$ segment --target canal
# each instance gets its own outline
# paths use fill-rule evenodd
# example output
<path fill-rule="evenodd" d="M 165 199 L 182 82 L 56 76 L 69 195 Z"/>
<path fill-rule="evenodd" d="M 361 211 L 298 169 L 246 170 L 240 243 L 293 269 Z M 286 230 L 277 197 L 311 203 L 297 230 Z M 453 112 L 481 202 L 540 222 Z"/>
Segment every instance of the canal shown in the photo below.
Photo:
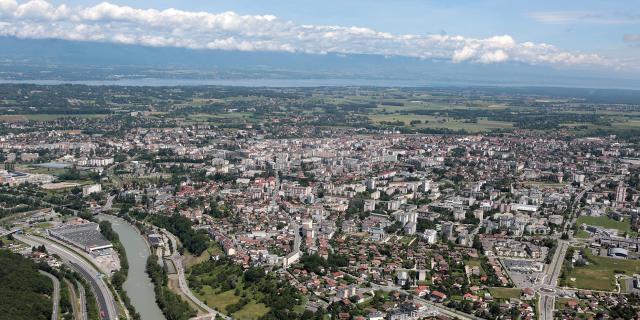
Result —
<path fill-rule="evenodd" d="M 147 244 L 136 228 L 120 218 L 113 216 L 101 214 L 97 217 L 101 220 L 106 220 L 111 222 L 114 231 L 118 233 L 120 241 L 124 246 L 128 260 L 129 268 L 127 279 L 123 286 L 133 305 L 143 320 L 156 320 L 165 318 L 155 300 L 155 294 L 153 285 L 145 271 L 147 259 L 150 254 Z"/>

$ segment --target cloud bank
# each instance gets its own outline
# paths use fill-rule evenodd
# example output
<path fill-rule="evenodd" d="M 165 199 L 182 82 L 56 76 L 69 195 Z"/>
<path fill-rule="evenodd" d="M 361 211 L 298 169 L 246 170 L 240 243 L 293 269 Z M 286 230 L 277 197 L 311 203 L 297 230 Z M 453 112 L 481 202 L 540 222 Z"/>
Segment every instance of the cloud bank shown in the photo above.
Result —
<path fill-rule="evenodd" d="M 640 22 L 640 14 L 628 13 L 607 13 L 587 11 L 549 11 L 547 12 L 533 12 L 529 14 L 529 16 L 540 23 L 551 24 L 600 24 L 607 25 L 630 24 L 634 24 Z"/>
<path fill-rule="evenodd" d="M 85 7 L 55 6 L 44 0 L 32 0 L 24 2 L 13 0 L 0 0 L 0 35 L 34 39 L 49 38 L 84 41 L 92 41 L 199 49 L 212 49 L 254 51 L 278 51 L 320 54 L 330 53 L 349 54 L 374 54 L 378 55 L 444 59 L 454 62 L 498 63 L 508 61 L 524 62 L 530 64 L 543 64 L 573 66 L 601 66 L 616 67 L 616 63 L 596 54 L 564 51 L 552 45 L 543 43 L 517 42 L 509 35 L 499 35 L 482 39 L 445 35 L 394 34 L 356 26 L 314 25 L 299 24 L 269 15 L 240 15 L 233 12 L 214 13 L 185 11 L 174 9 L 159 10 L 151 9 L 140 9 L 103 2 L 95 6 Z"/>

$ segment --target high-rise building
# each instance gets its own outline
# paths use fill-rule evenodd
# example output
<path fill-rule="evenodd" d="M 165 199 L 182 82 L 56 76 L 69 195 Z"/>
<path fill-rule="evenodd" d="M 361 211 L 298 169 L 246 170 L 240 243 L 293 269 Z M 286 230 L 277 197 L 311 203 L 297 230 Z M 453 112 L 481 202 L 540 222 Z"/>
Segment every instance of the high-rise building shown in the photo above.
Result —
<path fill-rule="evenodd" d="M 627 188 L 624 182 L 620 182 L 617 188 L 616 193 L 616 202 L 619 203 L 624 203 L 626 199 L 627 193 Z"/>

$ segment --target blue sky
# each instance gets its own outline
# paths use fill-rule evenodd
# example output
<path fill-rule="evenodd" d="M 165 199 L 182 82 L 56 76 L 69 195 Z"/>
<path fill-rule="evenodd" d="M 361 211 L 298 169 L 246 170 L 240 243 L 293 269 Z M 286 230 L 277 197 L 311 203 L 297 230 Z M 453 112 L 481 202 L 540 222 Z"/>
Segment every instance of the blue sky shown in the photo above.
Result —
<path fill-rule="evenodd" d="M 153 9 L 162 10 L 173 8 L 189 12 L 204 11 L 213 14 L 231 11 L 241 16 L 276 15 L 278 26 L 263 27 L 260 19 L 247 23 L 261 30 L 259 36 L 247 28 L 238 29 L 198 29 L 190 41 L 172 38 L 170 29 L 160 32 L 152 22 L 145 22 L 137 28 L 152 33 L 152 37 L 133 33 L 124 27 L 107 29 L 106 23 L 123 23 L 115 9 L 98 20 L 83 21 L 83 27 L 101 35 L 94 39 L 79 33 L 70 36 L 60 25 L 75 32 L 78 27 L 77 19 L 50 19 L 57 23 L 51 35 L 21 31 L 20 28 L 36 26 L 42 29 L 49 29 L 53 27 L 40 21 L 27 21 L 27 15 L 5 14 L 5 19 L 14 27 L 3 34 L 24 37 L 68 37 L 81 39 L 167 46 L 203 47 L 216 49 L 275 50 L 318 52 L 393 54 L 422 57 L 453 57 L 454 61 L 466 60 L 485 63 L 494 63 L 512 60 L 535 64 L 542 63 L 580 65 L 596 65 L 624 69 L 630 66 L 640 67 L 640 6 L 637 1 L 574 0 L 568 1 L 462 0 L 458 1 L 398 0 L 332 0 L 316 1 L 252 0 L 214 1 L 194 0 L 171 1 L 165 0 L 108 0 L 114 6 L 130 6 L 136 9 Z M 71 8 L 96 6 L 103 1 L 83 0 L 51 0 L 50 17 L 56 6 L 62 5 Z M 433 37 L 407 41 L 405 35 L 443 35 L 464 37 L 447 39 L 445 45 L 440 45 L 441 39 Z M 347 29 L 354 26 L 366 28 L 384 34 L 375 39 L 357 34 L 361 31 Z M 297 43 L 294 34 L 303 31 L 306 25 L 317 26 L 314 34 L 305 35 L 305 42 Z M 330 35 L 335 42 L 324 44 L 328 26 L 339 26 L 345 29 Z M 0 10 L 3 1 L 24 4 L 29 1 L 42 2 L 46 0 L 0 0 Z M 272 29 L 281 33 L 268 40 L 264 35 Z M 498 45 L 493 37 L 507 35 L 510 39 L 498 39 Z M 387 33 L 397 37 L 391 40 L 385 39 Z M 289 28 L 284 25 L 291 21 L 295 26 Z M 533 49 L 529 50 L 528 42 L 535 43 Z"/>

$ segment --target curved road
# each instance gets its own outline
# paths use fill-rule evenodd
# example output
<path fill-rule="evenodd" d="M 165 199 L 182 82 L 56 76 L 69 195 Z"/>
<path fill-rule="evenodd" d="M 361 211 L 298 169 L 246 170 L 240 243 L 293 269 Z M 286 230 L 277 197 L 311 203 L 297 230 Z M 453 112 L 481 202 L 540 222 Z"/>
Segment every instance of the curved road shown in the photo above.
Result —
<path fill-rule="evenodd" d="M 60 283 L 58 278 L 51 274 L 47 272 L 40 270 L 39 271 L 40 273 L 48 277 L 52 280 L 53 284 L 53 289 L 54 289 L 53 293 L 52 302 L 52 312 L 51 319 L 53 320 L 57 320 L 59 317 L 59 313 L 60 291 Z"/>
<path fill-rule="evenodd" d="M 182 262 L 182 257 L 177 250 L 173 250 L 172 254 L 170 258 L 173 262 L 175 266 L 178 277 L 179 287 L 183 294 L 188 297 L 191 301 L 200 307 L 201 309 L 206 311 L 209 315 L 221 317 L 223 319 L 233 319 L 215 310 L 210 307 L 205 303 L 196 297 L 190 289 L 186 280 L 183 263 Z M 176 248 L 179 242 L 173 234 L 164 229 L 161 229 L 172 241 Z"/>
<path fill-rule="evenodd" d="M 31 246 L 38 246 L 44 244 L 49 252 L 57 254 L 63 261 L 77 271 L 91 284 L 100 308 L 104 314 L 101 318 L 104 320 L 117 320 L 118 317 L 115 300 L 111 292 L 100 276 L 97 270 L 82 258 L 72 251 L 58 244 L 42 238 L 26 235 L 16 235 L 15 238 Z"/>

